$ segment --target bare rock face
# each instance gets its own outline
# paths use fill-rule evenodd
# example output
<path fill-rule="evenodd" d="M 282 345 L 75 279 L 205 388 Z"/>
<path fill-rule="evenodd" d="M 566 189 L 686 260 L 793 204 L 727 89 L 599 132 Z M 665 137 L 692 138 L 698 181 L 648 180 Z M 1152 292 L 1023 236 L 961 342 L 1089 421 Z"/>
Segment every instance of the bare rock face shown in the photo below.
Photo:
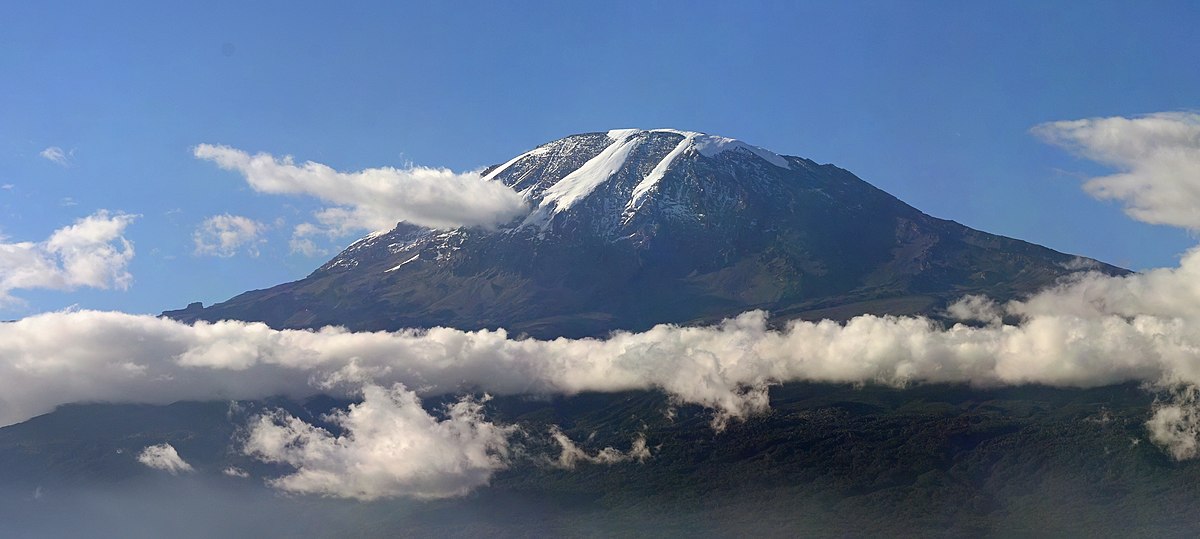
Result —
<path fill-rule="evenodd" d="M 409 327 L 502 328 L 540 338 L 598 336 L 618 329 L 642 330 L 659 323 L 708 323 L 752 309 L 767 309 L 775 319 L 842 319 L 863 313 L 939 315 L 947 303 L 965 294 L 982 293 L 1003 300 L 1027 295 L 1074 271 L 1085 269 L 1115 274 L 1125 270 L 930 217 L 840 168 L 779 154 L 732 139 L 678 130 L 616 130 L 571 136 L 542 145 L 486 172 L 486 179 L 510 186 L 528 200 L 529 213 L 495 229 L 429 230 L 401 223 L 395 229 L 363 237 L 303 280 L 245 293 L 205 309 L 194 305 L 164 314 L 183 321 L 231 319 L 262 321 L 276 328 L 311 328 L 334 324 L 357 330 L 392 330 Z"/>

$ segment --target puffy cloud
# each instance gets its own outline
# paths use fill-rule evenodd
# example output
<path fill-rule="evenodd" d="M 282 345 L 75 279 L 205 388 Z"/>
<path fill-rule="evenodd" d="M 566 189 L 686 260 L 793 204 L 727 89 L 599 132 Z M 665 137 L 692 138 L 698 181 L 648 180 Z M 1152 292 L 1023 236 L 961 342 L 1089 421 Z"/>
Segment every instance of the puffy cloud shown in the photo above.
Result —
<path fill-rule="evenodd" d="M 71 155 L 75 152 L 65 152 L 62 148 L 55 146 L 45 148 L 38 154 L 45 159 L 65 167 L 70 166 L 70 161 Z"/>
<path fill-rule="evenodd" d="M 0 303 L 14 300 L 9 294 L 12 290 L 39 288 L 66 290 L 82 287 L 126 289 L 133 279 L 126 267 L 135 254 L 132 243 L 123 236 L 124 230 L 137 216 L 101 210 L 53 232 L 49 238 L 41 242 L 0 243 Z"/>
<path fill-rule="evenodd" d="M 1123 202 L 1127 214 L 1140 221 L 1200 230 L 1200 143 L 1200 113 L 1172 112 L 1131 118 L 1115 117 L 1051 122 L 1036 126 L 1032 131 L 1046 141 L 1072 150 L 1088 158 L 1119 169 L 1117 174 L 1091 179 L 1083 185 L 1085 190 L 1097 198 Z"/>
<path fill-rule="evenodd" d="M 1096 273 L 1083 273 L 1074 275 L 1069 280 L 1020 302 L 1014 302 L 1006 307 L 1011 312 L 1025 316 L 1052 315 L 1068 315 L 1092 318 L 1109 315 L 1131 317 L 1146 314 L 1169 317 L 1195 319 L 1200 312 L 1200 245 L 1184 254 L 1178 267 L 1154 269 L 1121 277 L 1110 277 Z"/>
<path fill-rule="evenodd" d="M 1171 396 L 1167 402 L 1156 403 L 1152 417 L 1146 423 L 1151 441 L 1163 448 L 1176 460 L 1183 460 L 1195 458 L 1200 450 L 1200 393 L 1200 388 L 1193 384 L 1170 387 Z"/>
<path fill-rule="evenodd" d="M 1196 360 L 1200 354 L 1193 337 L 1200 328 L 1200 247 L 1196 247 L 1184 254 L 1178 267 L 1156 269 L 1120 277 L 1111 277 L 1095 273 L 1074 275 L 1072 279 L 1023 301 L 1011 302 L 1005 309 L 1011 314 L 1025 317 L 1029 320 L 1040 320 L 1050 316 L 1071 316 L 1095 326 L 1106 320 L 1123 320 L 1108 327 L 1139 326 L 1140 337 L 1136 338 L 1120 332 L 1095 334 L 1087 338 L 1104 340 L 1100 347 L 1114 350 L 1124 346 L 1132 362 L 1145 362 L 1148 354 L 1167 353 L 1161 378 L 1145 380 L 1166 392 L 1165 400 L 1156 404 L 1152 416 L 1146 425 L 1151 440 L 1178 460 L 1196 458 L 1200 453 L 1200 365 Z M 1162 341 L 1153 346 L 1160 352 L 1149 352 L 1147 340 Z"/>
<path fill-rule="evenodd" d="M 336 412 L 327 418 L 345 430 L 345 434 L 337 436 L 283 413 L 261 416 L 251 425 L 245 446 L 246 452 L 265 461 L 285 463 L 296 468 L 296 472 L 270 481 L 271 485 L 286 491 L 367 500 L 388 497 L 442 498 L 461 495 L 488 483 L 493 472 L 505 466 L 510 428 L 484 421 L 480 404 L 466 398 L 448 407 L 445 420 L 438 420 L 426 412 L 416 394 L 398 384 L 388 389 L 374 385 L 364 386 L 362 403 L 351 405 L 346 412 Z"/>
<path fill-rule="evenodd" d="M 309 161 L 297 165 L 289 155 L 279 159 L 267 153 L 251 154 L 223 145 L 200 144 L 193 149 L 195 157 L 213 162 L 223 169 L 240 172 L 253 190 L 264 193 L 311 196 L 332 205 L 319 211 L 314 215 L 323 232 L 339 236 L 360 231 L 390 230 L 400 221 L 433 228 L 453 228 L 463 226 L 492 226 L 510 220 L 525 211 L 525 203 L 519 194 L 498 182 L 486 181 L 476 172 L 456 173 L 446 169 L 420 167 L 396 168 L 388 167 L 367 169 L 355 172 L 339 172 L 325 165 Z"/>
<path fill-rule="evenodd" d="M 947 307 L 947 314 L 956 320 L 980 322 L 991 324 L 999 324 L 1002 320 L 1004 314 L 999 304 L 986 296 L 978 295 L 967 295 Z"/>
<path fill-rule="evenodd" d="M 182 472 L 190 472 L 194 471 L 193 467 L 181 458 L 174 447 L 168 443 L 147 446 L 141 451 L 137 457 L 137 461 L 151 468 L 165 471 L 175 475 Z"/>
<path fill-rule="evenodd" d="M 243 216 L 227 214 L 210 216 L 192 233 L 195 246 L 195 254 L 223 257 L 231 257 L 241 250 L 252 256 L 258 256 L 258 246 L 266 241 L 261 237 L 267 226 L 262 223 Z"/>

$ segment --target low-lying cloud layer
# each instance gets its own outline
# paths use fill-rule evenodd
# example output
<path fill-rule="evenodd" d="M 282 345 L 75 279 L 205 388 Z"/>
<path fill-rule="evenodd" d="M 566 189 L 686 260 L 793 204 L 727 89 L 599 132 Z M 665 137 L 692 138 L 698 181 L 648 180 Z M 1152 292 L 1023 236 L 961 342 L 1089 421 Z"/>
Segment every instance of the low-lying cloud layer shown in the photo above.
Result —
<path fill-rule="evenodd" d="M 1200 383 L 1198 312 L 1186 317 L 1154 313 L 1075 315 L 1032 314 L 1021 325 L 955 326 L 944 330 L 926 318 L 861 316 L 844 323 L 795 321 L 778 331 L 767 328 L 765 313 L 752 311 L 712 327 L 658 326 L 642 333 L 617 332 L 607 339 L 512 340 L 504 331 L 463 331 L 445 328 L 355 334 L 335 327 L 315 331 L 271 329 L 262 324 L 231 321 L 187 325 L 156 317 L 109 312 L 79 311 L 40 314 L 0 326 L 0 425 L 19 422 L 68 402 L 95 401 L 171 402 L 182 399 L 250 399 L 279 394 L 301 397 L 321 392 L 354 396 L 365 383 L 389 386 L 400 382 L 424 395 L 479 391 L 497 394 L 574 394 L 587 391 L 663 390 L 681 402 L 702 405 L 735 419 L 767 409 L 766 386 L 787 381 L 860 382 L 898 386 L 923 382 L 967 383 L 979 386 L 1033 383 L 1090 388 L 1132 380 Z M 1060 296 L 1086 291 L 1106 280 L 1116 287 L 1143 289 L 1144 275 L 1117 278 L 1094 276 L 1050 293 Z M 1040 299 L 1005 307 L 1017 314 Z"/>
<path fill-rule="evenodd" d="M 395 168 L 390 167 L 374 168 L 353 172 L 339 172 L 328 166 L 310 161 L 297 165 L 289 155 L 279 159 L 267 153 L 252 154 L 223 145 L 201 144 L 192 149 L 195 157 L 213 162 L 223 169 L 240 172 L 252 189 L 261 193 L 310 196 L 332 205 L 313 215 L 320 226 L 308 223 L 295 231 L 299 241 L 316 233 L 338 236 L 364 231 L 390 230 L 400 221 L 433 228 L 454 228 L 464 226 L 492 226 L 512 219 L 525 210 L 525 203 L 521 196 L 501 183 L 484 180 L 478 172 L 457 173 L 444 169 L 421 167 Z"/>
<path fill-rule="evenodd" d="M 36 242 L 0 243 L 0 305 L 16 301 L 9 292 L 21 289 L 45 289 L 70 290 L 82 287 L 126 289 L 133 280 L 126 267 L 134 255 L 133 244 L 123 236 L 126 228 L 137 216 L 101 210 L 53 232 L 45 241 Z"/>

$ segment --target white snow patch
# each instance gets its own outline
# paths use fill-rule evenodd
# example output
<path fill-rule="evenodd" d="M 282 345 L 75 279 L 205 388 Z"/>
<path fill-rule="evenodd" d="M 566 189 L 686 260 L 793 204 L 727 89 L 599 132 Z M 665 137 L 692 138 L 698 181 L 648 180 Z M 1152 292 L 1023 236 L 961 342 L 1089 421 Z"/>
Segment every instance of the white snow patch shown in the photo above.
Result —
<path fill-rule="evenodd" d="M 420 255 L 419 253 L 391 268 L 384 271 L 384 273 L 395 271 L 399 269 L 405 265 L 418 259 Z"/>
<path fill-rule="evenodd" d="M 640 142 L 636 136 L 640 131 L 636 129 L 611 130 L 607 135 L 615 141 L 594 157 L 543 192 L 543 198 L 537 211 L 526 220 L 527 223 L 540 219 L 544 221 L 556 214 L 569 208 L 606 181 L 623 166 L 632 150 Z"/>
<path fill-rule="evenodd" d="M 747 144 L 739 140 L 730 138 L 708 135 L 704 135 L 697 138 L 694 146 L 698 152 L 706 157 L 712 157 L 726 151 L 742 148 L 751 152 L 772 164 L 779 167 L 790 170 L 790 166 L 786 159 L 775 153 L 765 149 Z"/>
<path fill-rule="evenodd" d="M 645 196 L 663 177 L 674 160 L 685 151 L 692 146 L 696 137 L 701 136 L 701 133 L 686 133 L 684 139 L 679 142 L 674 149 L 663 158 L 656 166 L 633 190 L 631 199 L 626 206 L 627 211 L 636 208 L 640 202 Z M 660 130 L 654 131 L 684 134 L 673 130 Z"/>
<path fill-rule="evenodd" d="M 629 129 L 615 129 L 607 132 L 607 136 L 611 139 L 619 142 L 625 140 L 630 137 L 641 132 L 642 130 L 634 128 Z"/>
<path fill-rule="evenodd" d="M 380 230 L 374 231 L 359 239 L 350 244 L 346 249 L 347 250 L 351 249 L 364 243 L 382 236 L 394 230 L 394 228 L 389 230 Z"/>
<path fill-rule="evenodd" d="M 529 156 L 534 156 L 543 155 L 549 152 L 549 148 L 546 146 L 541 146 L 517 156 L 492 170 L 482 178 L 485 181 L 489 181 L 494 179 L 500 174 L 519 161 Z"/>
<path fill-rule="evenodd" d="M 692 131 L 686 131 L 668 128 L 649 129 L 650 133 L 651 132 L 671 133 L 687 137 L 691 137 L 693 138 L 704 135 L 704 133 Z"/>

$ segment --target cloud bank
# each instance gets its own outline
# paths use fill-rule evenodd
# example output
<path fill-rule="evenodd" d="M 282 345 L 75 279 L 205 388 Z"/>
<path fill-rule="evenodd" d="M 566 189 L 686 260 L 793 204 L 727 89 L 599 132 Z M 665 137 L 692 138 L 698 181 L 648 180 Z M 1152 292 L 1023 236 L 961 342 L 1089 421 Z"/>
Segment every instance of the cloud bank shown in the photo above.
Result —
<path fill-rule="evenodd" d="M 517 340 L 500 331 L 463 331 L 446 328 L 356 334 L 335 327 L 315 331 L 271 329 L 262 324 L 230 321 L 189 325 L 149 316 L 93 311 L 45 313 L 0 326 L 0 424 L 14 424 L 69 402 L 92 401 L 167 403 L 183 399 L 252 399 L 272 395 L 307 396 L 323 392 L 355 396 L 364 383 L 390 386 L 399 382 L 422 396 L 474 391 L 498 394 L 575 394 L 587 391 L 663 390 L 682 403 L 698 404 L 735 418 L 766 410 L 768 385 L 789 381 L 862 382 L 900 386 L 922 382 L 966 383 L 981 386 L 1034 383 L 1073 387 L 1092 387 L 1134 380 L 1200 382 L 1200 367 L 1193 360 L 1200 345 L 1200 332 L 1188 319 L 1154 316 L 1033 316 L 1020 325 L 942 328 L 925 318 L 861 316 L 843 324 L 830 321 L 789 323 L 783 330 L 768 329 L 764 312 L 753 311 L 711 327 L 658 326 L 642 333 L 617 332 L 607 339 Z"/>
<path fill-rule="evenodd" d="M 642 333 L 617 332 L 607 339 L 516 340 L 501 331 L 462 331 L 448 328 L 355 334 L 335 327 L 315 331 L 271 329 L 262 324 L 230 321 L 189 325 L 155 317 L 92 311 L 47 313 L 0 325 L 0 424 L 12 424 L 70 402 L 102 401 L 167 403 L 179 400 L 252 399 L 279 394 L 300 397 L 321 393 L 354 397 L 365 387 L 402 385 L 418 396 L 467 392 L 501 394 L 575 394 L 587 391 L 662 390 L 679 402 L 713 409 L 718 422 L 767 410 L 769 385 L 794 381 L 873 383 L 901 387 L 912 383 L 943 382 L 989 386 L 1034 383 L 1068 387 L 1095 387 L 1134 380 L 1163 384 L 1200 384 L 1200 323 L 1199 307 L 1187 316 L 1145 312 L 1134 314 L 1029 314 L 1021 325 L 957 326 L 946 328 L 923 318 L 862 316 L 844 323 L 795 321 L 780 330 L 769 329 L 764 312 L 750 312 L 712 327 L 658 326 Z M 1050 292 L 1059 297 L 1092 289 L 1103 280 L 1116 289 L 1145 290 L 1146 274 L 1115 278 L 1094 275 Z M 357 415 L 343 418 L 351 431 L 362 425 L 352 419 L 386 404 L 405 413 L 404 400 L 370 390 L 373 403 Z M 276 421 L 290 433 L 332 447 L 346 445 L 287 421 Z M 1017 314 L 1040 299 L 998 307 Z M 422 429 L 431 425 L 415 420 L 396 424 Z M 293 455 L 282 461 L 307 462 Z"/>
<path fill-rule="evenodd" d="M 44 289 L 71 290 L 81 287 L 126 289 L 133 280 L 126 267 L 134 255 L 133 244 L 123 236 L 125 229 L 137 216 L 101 210 L 53 232 L 45 241 L 36 242 L 0 243 L 0 305 L 16 301 L 9 292 L 21 289 Z"/>
<path fill-rule="evenodd" d="M 225 258 L 231 257 L 241 251 L 255 257 L 259 255 L 258 246 L 266 241 L 261 237 L 267 227 L 265 224 L 246 217 L 226 213 L 209 217 L 199 225 L 193 234 L 194 252 L 197 255 L 215 256 Z"/>
<path fill-rule="evenodd" d="M 390 230 L 400 221 L 433 228 L 455 228 L 463 226 L 491 226 L 508 221 L 525 211 L 525 202 L 516 192 L 498 182 L 486 181 L 476 172 L 456 173 L 446 169 L 422 167 L 394 168 L 390 167 L 374 168 L 353 172 L 339 172 L 326 165 L 309 161 L 297 165 L 289 155 L 279 159 L 267 153 L 251 154 L 228 146 L 201 144 L 192 149 L 194 156 L 214 163 L 224 169 L 239 172 L 254 191 L 271 194 L 310 196 L 332 205 L 315 213 L 316 224 L 308 224 L 308 235 L 318 232 L 338 237 L 362 231 Z"/>

